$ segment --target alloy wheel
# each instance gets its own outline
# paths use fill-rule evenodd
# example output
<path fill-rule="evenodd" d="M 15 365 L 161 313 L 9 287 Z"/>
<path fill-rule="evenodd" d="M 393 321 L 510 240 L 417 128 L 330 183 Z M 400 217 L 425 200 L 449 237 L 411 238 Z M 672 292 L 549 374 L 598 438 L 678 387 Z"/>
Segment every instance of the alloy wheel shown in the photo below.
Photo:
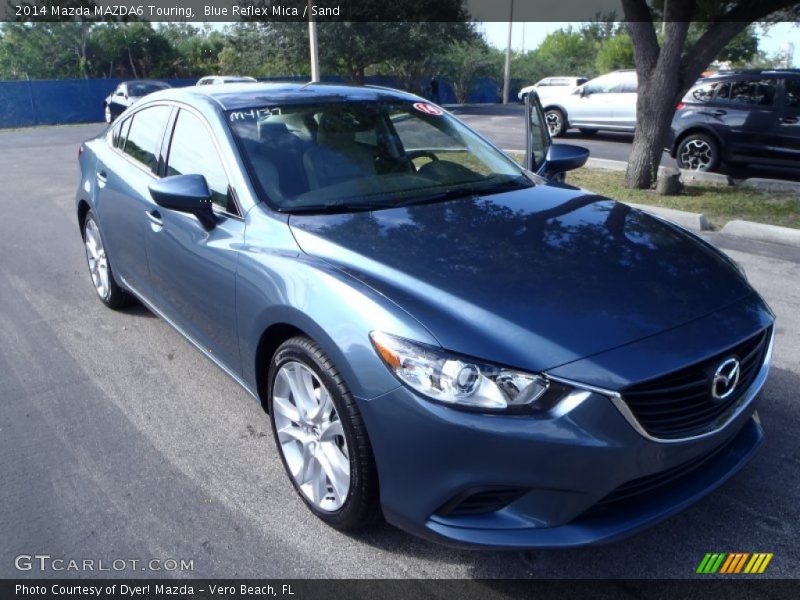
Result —
<path fill-rule="evenodd" d="M 693 139 L 684 144 L 679 157 L 683 167 L 692 170 L 706 170 L 713 160 L 713 148 L 704 139 Z"/>
<path fill-rule="evenodd" d="M 317 376 L 309 367 L 297 361 L 289 361 L 281 366 L 276 375 L 273 387 L 272 405 L 274 422 L 280 448 L 294 482 L 306 499 L 320 510 L 332 512 L 341 508 L 347 499 L 350 488 L 350 458 L 342 424 L 330 393 Z"/>
<path fill-rule="evenodd" d="M 97 224 L 94 220 L 90 218 L 86 222 L 84 235 L 87 260 L 91 277 L 97 293 L 101 299 L 107 300 L 110 292 L 108 262 L 106 254 Z"/>
<path fill-rule="evenodd" d="M 562 126 L 562 119 L 560 114 L 556 111 L 550 111 L 546 113 L 545 118 L 547 124 L 548 130 L 551 136 L 557 136 L 561 132 Z"/>

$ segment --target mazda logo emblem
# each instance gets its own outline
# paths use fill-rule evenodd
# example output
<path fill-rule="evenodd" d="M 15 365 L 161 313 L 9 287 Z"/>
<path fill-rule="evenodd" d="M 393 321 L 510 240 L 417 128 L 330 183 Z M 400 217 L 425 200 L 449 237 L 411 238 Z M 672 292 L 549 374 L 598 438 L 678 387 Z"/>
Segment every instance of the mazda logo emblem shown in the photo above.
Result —
<path fill-rule="evenodd" d="M 738 359 L 731 357 L 722 362 L 715 371 L 712 381 L 711 390 L 711 396 L 716 401 L 721 401 L 726 399 L 734 393 L 740 377 L 740 364 Z"/>

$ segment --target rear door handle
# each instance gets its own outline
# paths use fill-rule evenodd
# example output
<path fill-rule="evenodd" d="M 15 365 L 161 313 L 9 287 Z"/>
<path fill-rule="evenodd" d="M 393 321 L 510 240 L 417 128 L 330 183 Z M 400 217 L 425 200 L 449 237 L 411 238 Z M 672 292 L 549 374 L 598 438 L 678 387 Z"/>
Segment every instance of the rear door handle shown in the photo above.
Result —
<path fill-rule="evenodd" d="M 783 117 L 779 119 L 781 123 L 788 124 L 794 124 L 798 123 L 798 117 Z"/>
<path fill-rule="evenodd" d="M 154 231 L 158 231 L 163 226 L 163 222 L 159 210 L 153 210 L 151 211 L 145 211 L 146 216 L 153 225 Z"/>
<path fill-rule="evenodd" d="M 727 114 L 727 110 L 723 110 L 719 109 L 721 110 L 716 110 L 711 113 L 713 117 L 719 117 L 723 116 Z"/>
<path fill-rule="evenodd" d="M 101 170 L 96 173 L 96 177 L 98 182 L 99 187 L 104 187 L 107 182 L 107 178 L 108 178 L 107 174 L 105 170 Z"/>

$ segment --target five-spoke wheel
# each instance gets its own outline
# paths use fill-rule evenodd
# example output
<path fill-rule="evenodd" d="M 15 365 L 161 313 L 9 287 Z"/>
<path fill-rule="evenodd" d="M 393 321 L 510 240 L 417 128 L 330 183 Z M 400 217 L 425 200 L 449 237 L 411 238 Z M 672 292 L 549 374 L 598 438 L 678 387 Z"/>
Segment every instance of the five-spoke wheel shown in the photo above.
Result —
<path fill-rule="evenodd" d="M 379 512 L 378 501 L 377 476 L 371 447 L 361 415 L 354 399 L 332 362 L 315 342 L 303 335 L 286 340 L 276 351 L 269 366 L 268 407 L 278 449 L 287 472 L 295 488 L 312 512 L 331 525 L 341 530 L 357 528 L 372 521 Z"/>
<path fill-rule="evenodd" d="M 703 134 L 692 134 L 683 139 L 679 145 L 677 152 L 677 161 L 680 168 L 699 171 L 713 171 L 719 166 L 720 158 L 718 146 L 715 140 L 708 136 Z"/>
<path fill-rule="evenodd" d="M 347 499 L 350 486 L 349 451 L 340 419 L 332 400 L 330 393 L 310 368 L 297 361 L 287 361 L 278 370 L 273 389 L 272 403 L 279 446 L 294 482 L 306 498 L 320 510 L 333 511 L 339 509 Z"/>

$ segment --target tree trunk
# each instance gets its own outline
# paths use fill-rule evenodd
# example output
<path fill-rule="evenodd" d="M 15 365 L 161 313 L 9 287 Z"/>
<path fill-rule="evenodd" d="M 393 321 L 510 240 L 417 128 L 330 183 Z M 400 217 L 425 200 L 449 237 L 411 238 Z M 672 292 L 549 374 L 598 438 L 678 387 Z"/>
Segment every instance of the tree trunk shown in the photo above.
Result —
<path fill-rule="evenodd" d="M 654 184 L 674 110 L 682 89 L 681 66 L 681 56 L 689 26 L 689 22 L 669 22 L 666 27 L 663 45 L 659 48 L 652 21 L 635 21 L 627 24 L 634 46 L 637 68 L 638 83 L 636 128 L 626 173 L 626 184 L 628 188 L 648 189 Z"/>
<path fill-rule="evenodd" d="M 677 81 L 651 76 L 643 81 L 639 79 L 637 105 L 637 123 L 626 172 L 626 185 L 630 188 L 646 189 L 652 187 L 656 179 L 657 173 L 675 106 L 675 97 L 678 86 Z"/>

